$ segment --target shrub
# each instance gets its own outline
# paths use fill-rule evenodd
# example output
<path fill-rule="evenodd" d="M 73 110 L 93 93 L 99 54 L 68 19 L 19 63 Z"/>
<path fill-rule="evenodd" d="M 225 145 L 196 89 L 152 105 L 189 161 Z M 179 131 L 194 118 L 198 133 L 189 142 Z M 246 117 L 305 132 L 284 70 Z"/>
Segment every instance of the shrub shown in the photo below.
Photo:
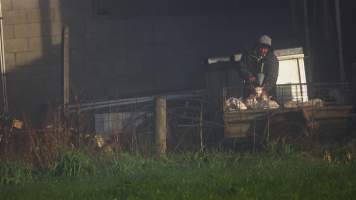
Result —
<path fill-rule="evenodd" d="M 95 173 L 95 166 L 93 161 L 85 154 L 79 151 L 71 150 L 62 150 L 59 154 L 58 158 L 53 168 L 53 172 L 55 176 L 61 176 L 74 177 L 79 176 L 94 175 Z"/>

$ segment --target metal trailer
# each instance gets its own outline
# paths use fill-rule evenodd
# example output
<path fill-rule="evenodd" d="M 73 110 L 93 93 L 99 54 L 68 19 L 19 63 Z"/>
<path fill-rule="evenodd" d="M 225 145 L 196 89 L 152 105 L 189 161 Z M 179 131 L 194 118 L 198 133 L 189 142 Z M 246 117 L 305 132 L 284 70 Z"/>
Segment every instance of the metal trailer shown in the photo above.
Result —
<path fill-rule="evenodd" d="M 239 62 L 241 55 L 237 54 L 232 57 L 228 57 L 212 58 L 208 59 L 209 69 L 207 76 L 207 87 L 209 100 L 214 99 L 217 105 L 208 106 L 209 116 L 215 116 L 208 119 L 223 123 L 223 130 L 217 129 L 212 132 L 223 131 L 223 137 L 217 140 L 250 141 L 251 146 L 255 149 L 259 145 L 271 139 L 283 139 L 292 142 L 296 142 L 303 137 L 323 139 L 335 135 L 340 135 L 350 131 L 354 117 L 354 107 L 351 94 L 355 93 L 355 88 L 348 83 L 312 83 L 304 65 L 304 54 L 302 48 L 292 48 L 287 49 L 276 50 L 275 53 L 280 63 L 279 77 L 277 81 L 277 100 L 281 107 L 277 109 L 260 109 L 240 110 L 232 111 L 225 108 L 225 101 L 232 96 L 238 98 L 243 96 L 243 88 L 242 80 L 237 80 L 238 84 L 233 83 L 231 79 L 238 79 L 238 74 L 233 74 L 231 68 L 236 68 L 236 62 Z M 323 106 L 316 105 L 312 105 L 308 102 L 313 99 L 322 99 Z M 288 102 L 294 102 L 295 106 L 288 108 L 283 105 Z M 218 113 L 217 118 L 214 114 Z"/>
<path fill-rule="evenodd" d="M 306 139 L 318 139 L 318 141 L 336 139 L 339 137 L 344 137 L 352 131 L 351 128 L 355 114 L 350 100 L 352 90 L 350 86 L 345 84 L 316 84 L 318 85 L 309 86 L 311 99 L 320 99 L 323 101 L 315 104 L 288 95 L 284 96 L 276 94 L 281 107 L 277 109 L 260 109 L 238 110 L 232 110 L 224 106 L 223 116 L 224 126 L 224 138 L 229 139 L 248 139 L 250 146 L 255 150 L 259 146 L 271 140 L 282 140 L 289 143 L 299 143 Z M 236 88 L 224 88 L 224 100 L 232 96 Z M 293 107 L 284 107 L 285 104 L 293 101 Z M 278 86 L 279 90 L 287 85 Z M 302 87 L 299 85 L 289 85 L 291 86 Z"/>

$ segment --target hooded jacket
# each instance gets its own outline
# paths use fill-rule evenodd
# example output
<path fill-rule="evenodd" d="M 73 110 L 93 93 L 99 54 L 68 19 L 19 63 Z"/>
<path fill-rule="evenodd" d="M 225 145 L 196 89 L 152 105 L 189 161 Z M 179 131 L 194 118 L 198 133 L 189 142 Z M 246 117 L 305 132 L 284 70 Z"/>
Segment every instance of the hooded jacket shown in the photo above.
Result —
<path fill-rule="evenodd" d="M 274 93 L 273 91 L 276 85 L 279 69 L 279 64 L 277 59 L 272 48 L 263 44 L 259 44 L 254 48 L 250 50 L 243 52 L 241 59 L 239 63 L 239 71 L 240 75 L 243 80 L 248 81 L 251 76 L 257 77 L 257 73 L 263 73 L 265 77 L 263 85 L 269 94 Z M 259 48 L 264 47 L 269 48 L 269 53 L 264 57 L 259 56 Z"/>

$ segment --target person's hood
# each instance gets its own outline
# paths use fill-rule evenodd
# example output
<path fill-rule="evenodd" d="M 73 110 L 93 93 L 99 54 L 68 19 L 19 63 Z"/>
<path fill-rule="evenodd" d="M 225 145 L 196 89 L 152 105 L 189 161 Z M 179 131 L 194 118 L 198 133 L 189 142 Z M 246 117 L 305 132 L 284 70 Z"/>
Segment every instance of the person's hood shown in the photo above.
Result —
<path fill-rule="evenodd" d="M 272 38 L 267 35 L 264 35 L 259 38 L 259 43 L 270 47 L 272 46 Z"/>

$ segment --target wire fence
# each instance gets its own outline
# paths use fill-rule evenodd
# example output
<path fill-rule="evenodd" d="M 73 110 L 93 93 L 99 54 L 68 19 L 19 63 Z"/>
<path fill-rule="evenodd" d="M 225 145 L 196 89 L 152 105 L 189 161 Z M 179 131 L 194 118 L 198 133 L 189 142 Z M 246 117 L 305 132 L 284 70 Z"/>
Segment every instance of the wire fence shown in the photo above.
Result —
<path fill-rule="evenodd" d="M 120 144 L 121 150 L 128 151 L 151 152 L 154 150 L 154 107 L 154 96 L 132 98 L 104 101 L 94 101 L 91 103 L 87 102 L 82 104 L 78 103 L 74 104 L 68 106 L 71 118 L 71 126 L 76 130 L 78 135 L 86 135 L 90 134 L 99 136 L 108 141 L 114 141 Z M 169 150 L 178 151 L 192 149 L 201 146 L 201 135 L 198 134 L 203 127 L 203 118 L 202 114 L 204 107 L 204 91 L 193 91 L 174 94 L 163 95 L 167 101 L 167 144 Z"/>
<path fill-rule="evenodd" d="M 63 110 L 55 110 L 50 111 L 42 130 L 37 132 L 44 136 L 46 135 L 63 140 L 60 138 L 69 138 L 74 146 L 86 145 L 89 143 L 94 144 L 99 148 L 109 147 L 114 151 L 123 151 L 143 153 L 151 153 L 155 151 L 155 142 L 154 138 L 155 130 L 154 124 L 155 96 L 148 96 L 144 97 L 119 99 L 100 101 L 94 100 L 83 103 L 78 102 L 68 106 L 69 112 L 67 116 L 64 116 L 65 121 L 60 115 Z M 211 98 L 219 98 L 240 97 L 243 88 L 235 88 L 225 88 L 221 97 L 213 97 L 208 95 L 208 91 L 202 90 L 163 95 L 167 101 L 167 143 L 168 151 L 176 152 L 183 151 L 199 150 L 211 145 L 217 145 L 224 140 L 224 135 L 218 132 L 224 131 L 225 126 L 223 117 L 224 113 L 220 106 L 211 105 L 222 101 Z M 278 85 L 276 99 L 282 106 L 288 102 L 297 102 L 296 106 L 302 106 L 312 99 L 319 98 L 324 101 L 326 106 L 331 106 L 346 105 L 352 101 L 351 96 L 352 90 L 349 84 L 315 84 L 311 85 L 301 84 L 291 84 L 287 85 Z M 6 136 L 0 134 L 2 138 L 0 142 L 4 143 L 4 138 L 13 138 L 10 134 Z M 67 141 L 60 141 L 56 143 L 64 144 Z M 54 136 L 59 134 L 61 137 Z"/>
<path fill-rule="evenodd" d="M 133 98 L 103 101 L 96 101 L 68 106 L 73 116 L 78 116 L 77 125 L 78 134 L 89 134 L 99 135 L 109 141 L 115 141 L 119 143 L 122 150 L 129 151 L 152 152 L 154 145 L 154 96 L 146 96 L 148 97 Z M 167 100 L 167 145 L 169 150 L 174 151 L 197 150 L 205 147 L 204 146 L 218 143 L 222 139 L 216 134 L 224 128 L 223 114 L 223 110 L 218 110 L 220 107 L 209 108 L 209 102 L 222 102 L 214 99 L 208 99 L 207 91 L 192 91 L 176 94 L 170 94 L 164 95 Z M 345 83 L 338 83 L 334 84 L 290 84 L 278 85 L 276 89 L 276 99 L 283 110 L 288 103 L 293 102 L 296 107 L 302 107 L 308 105 L 308 102 L 314 99 L 319 99 L 323 101 L 326 106 L 346 105 L 352 101 L 351 96 L 352 90 L 350 85 Z M 224 88 L 222 99 L 226 99 L 230 97 L 240 97 L 244 88 L 234 88 Z"/>

